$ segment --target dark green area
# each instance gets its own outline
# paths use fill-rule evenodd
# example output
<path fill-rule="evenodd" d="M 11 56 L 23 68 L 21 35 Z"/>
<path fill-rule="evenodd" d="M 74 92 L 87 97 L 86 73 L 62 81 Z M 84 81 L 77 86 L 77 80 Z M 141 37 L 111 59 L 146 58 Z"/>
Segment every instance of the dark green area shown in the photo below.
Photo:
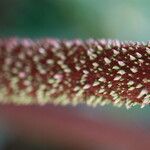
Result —
<path fill-rule="evenodd" d="M 104 0 L 106 1 L 98 0 L 41 0 L 0 0 L 0 36 L 27 36 L 35 38 L 50 36 L 48 37 L 69 38 L 109 38 L 127 40 L 148 40 L 150 36 L 149 20 L 150 14 L 148 5 L 150 2 L 147 0 L 139 1 L 141 0 L 127 0 L 123 1 L 117 0 Z"/>

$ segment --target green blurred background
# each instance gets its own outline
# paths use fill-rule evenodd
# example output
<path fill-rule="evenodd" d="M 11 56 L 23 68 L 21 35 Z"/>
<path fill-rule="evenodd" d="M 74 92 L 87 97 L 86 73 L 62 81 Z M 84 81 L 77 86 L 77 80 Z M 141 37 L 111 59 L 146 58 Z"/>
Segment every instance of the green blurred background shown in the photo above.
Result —
<path fill-rule="evenodd" d="M 49 37 L 70 39 L 79 38 L 83 39 L 92 38 L 108 38 L 124 40 L 132 40 L 145 41 L 150 40 L 150 9 L 149 11 L 150 1 L 148 0 L 123 0 L 125 1 L 117 0 L 0 0 L 0 37 L 13 37 L 11 36 L 36 38 Z M 139 107 L 135 107 L 127 111 L 124 107 L 119 109 L 115 107 L 110 106 L 100 107 L 95 108 L 95 109 L 84 106 L 79 106 L 74 108 L 82 114 L 96 120 L 103 118 L 108 118 L 114 121 L 112 122 L 118 121 L 124 124 L 128 124 L 136 126 L 140 126 L 149 133 L 150 127 L 150 119 L 149 115 L 150 111 L 149 106 L 139 110 Z M 7 123 L 3 125 L 4 120 L 0 119 L 0 147 L 6 145 L 7 141 L 11 141 L 10 137 L 14 136 L 6 127 Z"/>
<path fill-rule="evenodd" d="M 0 0 L 0 36 L 27 36 L 35 38 L 40 37 L 46 36 L 64 38 L 100 38 L 109 38 L 125 40 L 150 40 L 150 26 L 149 28 L 150 20 L 150 13 L 149 9 L 150 1 L 148 0 L 123 0 L 125 1 L 117 0 Z"/>

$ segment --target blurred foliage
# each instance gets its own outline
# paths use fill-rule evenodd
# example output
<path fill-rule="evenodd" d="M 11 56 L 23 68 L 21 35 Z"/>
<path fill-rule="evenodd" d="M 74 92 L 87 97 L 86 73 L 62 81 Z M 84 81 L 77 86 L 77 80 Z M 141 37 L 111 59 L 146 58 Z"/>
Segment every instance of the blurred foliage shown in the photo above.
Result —
<path fill-rule="evenodd" d="M 150 30 L 149 26 L 150 20 L 149 21 L 150 14 L 149 7 L 150 1 L 146 0 L 123 0 L 125 1 L 117 0 L 68 0 L 0 0 L 0 36 L 28 36 L 36 38 L 46 36 L 62 38 L 91 38 L 89 37 L 98 38 L 115 38 L 123 40 L 149 40 L 150 34 Z"/>

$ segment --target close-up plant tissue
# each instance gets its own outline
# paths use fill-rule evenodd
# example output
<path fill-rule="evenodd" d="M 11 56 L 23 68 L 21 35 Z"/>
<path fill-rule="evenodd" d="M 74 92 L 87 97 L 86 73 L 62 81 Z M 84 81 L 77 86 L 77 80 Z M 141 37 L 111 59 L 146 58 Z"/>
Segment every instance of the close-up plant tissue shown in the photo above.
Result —
<path fill-rule="evenodd" d="M 150 148 L 150 123 L 149 119 L 150 89 L 150 39 L 149 18 L 150 14 L 149 7 L 150 2 L 147 0 L 142 1 L 138 0 L 127 0 L 123 1 L 119 0 L 108 0 L 104 1 L 100 0 L 42 0 L 1 0 L 0 3 L 0 103 L 0 150 L 64 150 L 149 150 Z"/>

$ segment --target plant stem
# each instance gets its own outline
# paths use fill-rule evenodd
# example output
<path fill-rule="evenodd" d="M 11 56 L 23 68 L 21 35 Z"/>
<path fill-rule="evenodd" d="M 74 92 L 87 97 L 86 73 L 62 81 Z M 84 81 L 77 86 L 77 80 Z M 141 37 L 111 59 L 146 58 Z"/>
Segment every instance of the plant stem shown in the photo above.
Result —
<path fill-rule="evenodd" d="M 36 40 L 11 38 L 9 39 L 1 39 L 0 42 L 0 99 L 1 103 L 30 104 L 38 104 L 42 105 L 47 103 L 60 104 L 65 105 L 70 104 L 75 105 L 81 103 L 85 103 L 91 106 L 103 105 L 111 103 L 114 105 L 119 107 L 124 105 L 128 108 L 137 104 L 140 104 L 142 108 L 150 102 L 150 43 L 128 42 L 120 42 L 116 40 L 88 40 L 84 41 L 80 40 L 68 40 L 46 39 Z"/>

